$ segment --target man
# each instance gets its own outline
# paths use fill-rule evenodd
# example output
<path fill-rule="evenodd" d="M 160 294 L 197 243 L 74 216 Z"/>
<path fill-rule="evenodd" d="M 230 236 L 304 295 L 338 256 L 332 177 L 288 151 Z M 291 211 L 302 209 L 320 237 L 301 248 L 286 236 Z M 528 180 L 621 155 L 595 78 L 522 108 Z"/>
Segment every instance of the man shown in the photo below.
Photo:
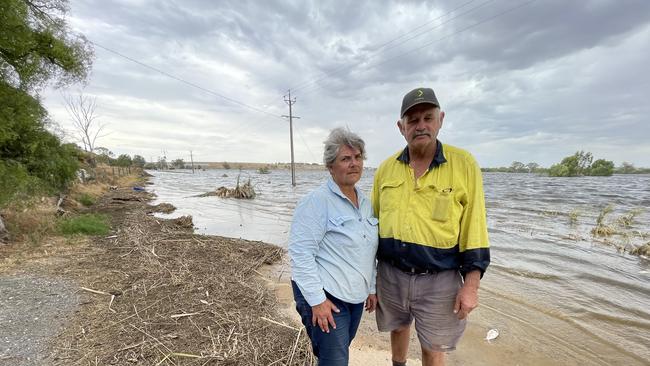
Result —
<path fill-rule="evenodd" d="M 445 116 L 432 88 L 417 88 L 405 95 L 397 127 L 406 140 L 408 146 L 383 162 L 375 173 L 372 196 L 374 214 L 379 218 L 379 233 L 377 295 L 378 299 L 377 322 L 380 331 L 391 331 L 392 365 L 405 366 L 409 340 L 411 323 L 415 318 L 415 328 L 421 345 L 423 365 L 444 365 L 446 352 L 454 350 L 465 329 L 466 316 L 478 305 L 478 291 L 480 280 L 490 261 L 484 197 L 481 172 L 473 157 L 467 151 L 439 142 L 437 137 Z"/>

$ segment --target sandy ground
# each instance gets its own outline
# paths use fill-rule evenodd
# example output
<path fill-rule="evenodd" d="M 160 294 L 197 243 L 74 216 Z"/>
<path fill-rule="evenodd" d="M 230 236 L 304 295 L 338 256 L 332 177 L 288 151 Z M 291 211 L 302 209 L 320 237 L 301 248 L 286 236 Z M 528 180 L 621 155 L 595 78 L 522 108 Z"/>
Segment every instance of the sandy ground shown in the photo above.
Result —
<path fill-rule="evenodd" d="M 557 334 L 561 334 L 563 325 L 548 322 L 541 316 L 523 308 L 518 308 L 517 302 L 492 295 L 489 290 L 481 289 L 480 294 L 481 306 L 471 314 L 466 331 L 456 350 L 448 354 L 446 363 L 450 366 L 472 365 L 477 366 L 495 366 L 590 365 L 611 365 L 612 363 L 597 353 L 611 356 L 615 351 L 605 344 L 595 346 L 600 352 L 596 353 L 589 349 L 584 349 L 576 342 L 567 341 Z M 350 366 L 390 365 L 390 339 L 388 333 L 379 333 L 376 327 L 374 314 L 364 313 L 358 333 L 351 346 Z M 283 264 L 267 267 L 265 273 L 269 286 L 274 289 L 279 302 L 289 318 L 293 319 L 296 327 L 300 327 L 300 319 L 294 308 L 290 279 L 289 267 L 285 259 Z M 421 365 L 419 344 L 413 328 L 407 364 L 411 366 Z M 485 340 L 488 329 L 497 328 L 500 333 L 499 337 L 491 341 Z M 649 365 L 642 360 L 635 361 L 631 358 L 620 364 Z"/>
<path fill-rule="evenodd" d="M 301 326 L 293 304 L 287 260 L 271 266 L 256 267 L 266 249 L 263 244 L 217 237 L 195 235 L 188 231 L 172 229 L 173 222 L 157 221 L 145 215 L 145 203 L 137 200 L 118 205 L 114 201 L 106 206 L 114 221 L 114 235 L 89 243 L 55 245 L 32 248 L 34 255 L 22 255 L 7 247 L 0 252 L 0 318 L 0 365 L 67 365 L 82 360 L 99 360 L 99 364 L 114 364 L 115 355 L 142 364 L 161 364 L 158 346 L 164 344 L 171 348 L 208 355 L 213 364 L 223 364 L 212 352 L 214 341 L 210 328 L 201 326 L 201 316 L 205 324 L 239 324 L 250 317 L 260 340 L 271 340 L 272 344 L 259 345 L 262 352 L 285 344 L 275 355 L 276 365 L 284 364 L 283 354 L 294 346 L 295 330 L 288 331 L 276 322 L 259 321 L 260 317 L 249 304 L 258 300 L 241 297 L 241 289 L 259 288 L 259 298 L 270 310 L 261 314 L 299 330 Z M 480 295 L 481 306 L 471 314 L 467 330 L 457 349 L 448 356 L 449 366 L 470 365 L 486 366 L 545 365 L 650 365 L 650 363 L 604 339 L 596 339 L 583 333 L 560 317 L 529 307 L 535 300 L 521 301 L 516 293 L 506 297 L 495 290 L 499 285 L 487 274 L 482 284 Z M 391 365 L 389 334 L 377 332 L 373 314 L 364 314 L 357 336 L 351 347 L 351 366 Z M 213 308 L 212 296 L 222 293 L 235 303 L 230 309 L 238 313 L 224 323 L 222 308 Z M 119 288 L 121 293 L 111 309 L 104 296 L 80 291 L 79 286 L 106 290 Z M 420 365 L 420 348 L 413 331 L 408 365 Z M 497 328 L 501 335 L 490 343 L 484 339 L 490 328 Z M 245 326 L 240 332 L 227 331 L 221 339 L 231 340 L 231 334 L 247 334 Z M 125 325 L 120 329 L 101 327 L 93 330 L 93 324 Z M 243 353 L 233 364 L 251 365 Z M 198 314 L 171 321 L 169 314 Z M 141 263 L 147 263 L 161 271 L 143 270 Z M 239 267 L 252 267 L 242 279 Z M 192 296 L 205 300 L 209 290 L 211 301 L 192 301 Z M 156 305 L 147 316 L 141 310 Z M 222 288 L 213 280 L 223 276 Z M 280 312 L 274 312 L 276 298 Z M 252 364 L 266 365 L 270 362 L 260 361 Z M 238 343 L 225 341 L 224 347 Z M 192 363 L 176 360 L 176 365 Z M 132 358 L 128 357 L 134 349 L 138 351 Z M 214 261 L 224 256 L 221 265 Z M 144 338 L 138 329 L 147 330 Z M 49 363 L 46 356 L 56 356 Z M 308 348 L 302 342 L 299 350 Z M 264 268 L 260 273 L 254 268 Z"/>

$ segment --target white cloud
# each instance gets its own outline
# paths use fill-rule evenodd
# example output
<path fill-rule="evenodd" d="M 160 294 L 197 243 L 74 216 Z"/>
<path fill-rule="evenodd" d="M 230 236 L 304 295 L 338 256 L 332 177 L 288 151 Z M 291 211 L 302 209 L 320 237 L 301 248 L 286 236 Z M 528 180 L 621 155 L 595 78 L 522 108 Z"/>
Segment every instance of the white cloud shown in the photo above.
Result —
<path fill-rule="evenodd" d="M 297 99 L 294 143 L 297 161 L 319 162 L 328 129 L 345 124 L 366 139 L 369 159 L 367 164 L 373 166 L 405 144 L 395 126 L 403 94 L 416 86 L 432 86 L 448 114 L 440 138 L 445 142 L 469 149 L 483 166 L 509 165 L 514 160 L 549 165 L 578 150 L 589 150 L 598 158 L 632 162 L 638 166 L 650 166 L 650 155 L 647 147 L 650 84 L 648 44 L 650 40 L 650 1 L 535 2 L 497 17 L 501 13 L 517 5 L 506 1 L 476 2 L 448 14 L 458 2 L 294 2 L 222 1 L 153 2 L 72 0 L 69 23 L 94 42 L 201 87 L 274 115 L 260 113 L 183 83 L 98 47 L 86 94 L 96 95 L 101 117 L 111 133 L 98 143 L 116 152 L 156 157 L 166 149 L 170 158 L 185 157 L 191 148 L 201 161 L 289 161 L 288 122 L 278 116 L 289 113 L 282 97 L 291 86 Z M 71 128 L 59 91 L 47 91 L 42 95 L 51 115 L 64 127 Z M 425 26 L 377 51 L 377 47 L 428 22 Z"/>

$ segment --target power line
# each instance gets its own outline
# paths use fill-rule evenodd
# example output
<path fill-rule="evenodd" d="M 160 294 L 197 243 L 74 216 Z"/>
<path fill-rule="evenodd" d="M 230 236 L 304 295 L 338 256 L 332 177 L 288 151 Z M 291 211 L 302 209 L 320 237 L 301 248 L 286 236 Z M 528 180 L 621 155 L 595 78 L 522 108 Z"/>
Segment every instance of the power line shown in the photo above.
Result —
<path fill-rule="evenodd" d="M 366 61 L 371 58 L 375 57 L 379 54 L 404 44 L 407 42 L 419 37 L 448 23 L 455 19 L 472 12 L 496 0 L 488 0 L 473 7 L 468 10 L 453 17 L 435 26 L 418 33 L 417 34 L 387 48 L 387 46 L 394 42 L 403 38 L 432 23 L 441 19 L 466 6 L 476 1 L 477 0 L 472 0 L 457 7 L 448 12 L 433 19 L 419 26 L 414 28 L 407 32 L 380 45 L 366 57 Z M 319 78 L 304 82 L 303 82 L 291 88 L 295 91 L 303 89 L 324 79 L 332 75 L 349 68 L 346 64 L 328 72 Z"/>
<path fill-rule="evenodd" d="M 230 102 L 251 110 L 281 119 L 283 118 L 280 116 L 258 108 L 242 102 L 226 96 L 222 94 L 206 88 L 157 68 L 123 54 L 119 52 L 92 41 L 88 41 L 98 47 L 126 59 L 139 65 L 159 73 L 175 80 L 213 95 Z"/>
<path fill-rule="evenodd" d="M 373 47 L 375 50 L 369 53 L 369 57 L 373 57 L 381 52 L 384 47 L 416 31 L 438 20 L 443 18 L 456 11 L 478 0 L 471 0 L 465 3 L 464 3 L 448 12 L 441 15 L 418 26 L 398 36 L 393 38 L 388 41 Z M 289 89 L 295 90 L 302 89 L 321 80 L 326 77 L 336 72 L 349 68 L 349 65 L 343 65 L 316 79 L 305 80 Z M 475 7 L 470 9 L 466 12 L 459 15 L 464 15 L 495 0 L 489 0 Z M 438 27 L 435 27 L 406 40 L 408 41 L 432 30 Z M 269 101 L 266 105 L 273 103 L 273 101 Z M 405 43 L 403 42 L 399 44 Z"/>
<path fill-rule="evenodd" d="M 448 12 L 437 17 L 418 26 L 403 34 L 384 43 L 380 45 L 376 46 L 378 50 L 416 31 L 438 20 L 443 18 L 452 13 L 476 1 L 477 0 L 471 0 L 455 8 Z M 470 11 L 475 9 L 474 7 Z M 494 0 L 490 0 L 489 2 Z"/>
<path fill-rule="evenodd" d="M 442 37 L 426 43 L 421 46 L 402 53 L 394 57 L 389 58 L 380 62 L 366 66 L 367 69 L 385 64 L 395 60 L 403 58 L 405 56 L 421 50 L 431 45 L 476 27 L 501 16 L 519 9 L 530 4 L 537 0 L 529 0 L 529 1 L 507 9 L 506 10 L 489 17 L 485 18 L 478 22 Z M 314 87 L 310 87 L 302 91 L 303 96 L 322 87 L 316 83 Z M 339 72 L 332 72 L 326 76 L 331 76 L 336 74 Z M 349 68 L 353 68 L 358 65 L 354 65 Z"/>
<path fill-rule="evenodd" d="M 299 136 L 306 148 L 310 155 L 312 159 L 312 161 L 314 161 L 318 162 L 318 161 L 312 151 L 309 147 L 299 130 L 297 129 L 297 125 L 295 131 L 298 136 Z"/>

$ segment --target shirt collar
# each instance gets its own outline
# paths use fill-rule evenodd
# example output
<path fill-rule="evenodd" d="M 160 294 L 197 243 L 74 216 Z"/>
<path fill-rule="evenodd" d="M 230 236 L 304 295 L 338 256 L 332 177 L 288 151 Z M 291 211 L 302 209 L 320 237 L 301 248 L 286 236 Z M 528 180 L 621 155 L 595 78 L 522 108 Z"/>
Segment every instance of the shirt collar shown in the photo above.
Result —
<path fill-rule="evenodd" d="M 330 176 L 327 181 L 327 185 L 330 191 L 331 191 L 342 198 L 348 201 L 349 201 L 348 197 L 343 194 L 338 185 L 331 176 Z M 357 196 L 358 201 L 359 203 L 359 207 L 361 207 L 361 203 L 366 199 L 364 195 L 362 195 L 358 189 L 355 184 L 355 189 Z"/>
<path fill-rule="evenodd" d="M 439 166 L 447 161 L 444 155 L 442 143 L 438 140 L 436 140 L 436 152 L 432 161 L 429 166 L 429 171 Z M 409 151 L 407 146 L 397 158 L 397 160 L 402 162 L 406 164 L 410 164 L 410 158 Z"/>

